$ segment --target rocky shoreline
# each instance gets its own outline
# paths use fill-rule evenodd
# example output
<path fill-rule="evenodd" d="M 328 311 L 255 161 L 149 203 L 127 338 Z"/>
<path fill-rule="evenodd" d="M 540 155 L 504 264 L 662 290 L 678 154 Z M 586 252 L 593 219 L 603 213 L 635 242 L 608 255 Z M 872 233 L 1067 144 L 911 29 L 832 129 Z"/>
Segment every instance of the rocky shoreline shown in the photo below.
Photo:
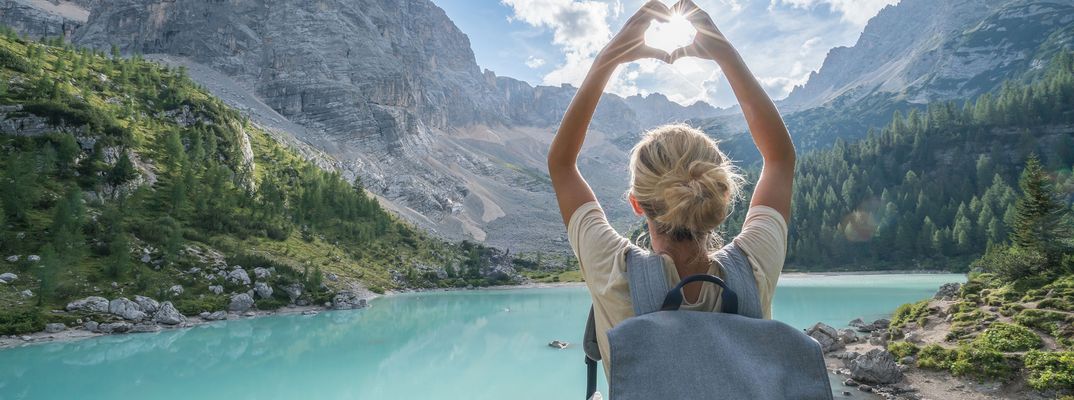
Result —
<path fill-rule="evenodd" d="M 506 285 L 476 288 L 449 288 L 409 289 L 386 292 L 383 296 L 366 290 L 358 291 L 341 291 L 333 298 L 334 302 L 321 305 L 289 305 L 276 310 L 260 310 L 252 309 L 253 300 L 247 301 L 248 295 L 244 293 L 234 295 L 227 311 L 204 312 L 196 316 L 181 316 L 170 302 L 160 302 L 144 296 L 135 296 L 134 300 L 122 297 L 111 300 L 93 296 L 70 302 L 62 312 L 84 312 L 91 313 L 75 321 L 80 325 L 70 326 L 57 323 L 47 324 L 44 331 L 19 335 L 0 335 L 0 350 L 29 345 L 86 339 L 108 335 L 156 332 L 175 329 L 185 329 L 220 321 L 234 320 L 298 314 L 311 315 L 326 311 L 368 308 L 368 302 L 378 297 L 411 293 L 480 290 L 538 289 L 545 288 L 583 286 L 583 283 L 526 283 L 519 285 Z"/>

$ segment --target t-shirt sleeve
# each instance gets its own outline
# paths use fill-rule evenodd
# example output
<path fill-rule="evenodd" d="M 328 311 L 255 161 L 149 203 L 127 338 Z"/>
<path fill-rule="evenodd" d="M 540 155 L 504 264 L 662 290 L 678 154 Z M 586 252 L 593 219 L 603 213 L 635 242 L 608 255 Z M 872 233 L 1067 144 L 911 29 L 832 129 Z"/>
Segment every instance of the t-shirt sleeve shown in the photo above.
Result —
<path fill-rule="evenodd" d="M 583 205 L 576 210 L 569 221 L 567 229 L 569 242 L 579 262 L 583 278 L 588 282 L 592 283 L 608 281 L 613 271 L 615 260 L 629 244 L 628 240 L 620 235 L 609 223 L 603 210 L 597 202 L 593 201 Z"/>
<path fill-rule="evenodd" d="M 733 240 L 747 255 L 753 268 L 766 317 L 770 316 L 771 301 L 779 276 L 782 271 L 786 257 L 788 226 L 783 216 L 773 208 L 765 206 L 753 206 L 748 211 L 740 234 Z"/>

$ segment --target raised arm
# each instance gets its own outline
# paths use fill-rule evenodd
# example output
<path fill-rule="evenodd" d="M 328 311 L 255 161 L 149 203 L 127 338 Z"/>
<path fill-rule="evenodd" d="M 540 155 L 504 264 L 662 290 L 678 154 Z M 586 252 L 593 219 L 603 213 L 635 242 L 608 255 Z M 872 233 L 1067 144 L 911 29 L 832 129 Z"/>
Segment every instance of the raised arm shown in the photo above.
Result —
<path fill-rule="evenodd" d="M 568 223 L 575 210 L 584 204 L 596 199 L 591 189 L 578 170 L 577 161 L 591 120 L 604 89 L 618 65 L 644 58 L 654 58 L 668 61 L 670 56 L 665 52 L 646 46 L 644 42 L 644 34 L 653 20 L 666 21 L 671 11 L 659 1 L 650 1 L 628 20 L 622 29 L 600 53 L 568 108 L 552 143 L 548 157 L 548 170 L 564 222 Z"/>
<path fill-rule="evenodd" d="M 693 44 L 672 53 L 671 62 L 681 57 L 690 56 L 713 60 L 719 64 L 732 88 L 741 107 L 753 139 L 763 158 L 763 168 L 751 200 L 751 206 L 762 205 L 776 209 L 789 223 L 791 210 L 792 186 L 796 159 L 795 150 L 787 129 L 777 109 L 743 61 L 737 51 L 715 25 L 709 15 L 690 0 L 682 0 L 673 7 L 674 11 L 680 13 L 693 23 L 698 32 Z"/>

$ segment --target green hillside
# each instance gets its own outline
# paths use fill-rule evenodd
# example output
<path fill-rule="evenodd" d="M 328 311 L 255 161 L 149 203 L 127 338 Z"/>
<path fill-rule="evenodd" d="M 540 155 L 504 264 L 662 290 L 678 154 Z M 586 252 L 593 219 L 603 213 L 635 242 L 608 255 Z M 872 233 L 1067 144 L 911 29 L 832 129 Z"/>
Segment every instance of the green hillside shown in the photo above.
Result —
<path fill-rule="evenodd" d="M 891 123 L 853 144 L 839 140 L 832 148 L 808 152 L 800 157 L 795 184 L 788 261 L 794 268 L 807 270 L 916 269 L 944 269 L 965 270 L 967 264 L 990 247 L 1007 241 L 1018 194 L 1018 177 L 1030 156 L 1036 154 L 1052 175 L 1066 208 L 1074 201 L 1074 178 L 1071 174 L 1074 153 L 1074 55 L 1065 52 L 1042 71 L 1035 71 L 1031 79 L 1008 83 L 999 91 L 962 104 L 952 103 L 931 104 L 922 113 L 912 109 L 908 115 L 895 114 Z M 744 216 L 741 211 L 732 218 L 731 233 Z"/>
<path fill-rule="evenodd" d="M 499 251 L 468 243 L 454 244 L 434 239 L 388 213 L 359 186 L 304 160 L 188 79 L 183 69 L 171 69 L 142 60 L 72 48 L 59 41 L 39 43 L 21 39 L 7 29 L 0 36 L 0 266 L 0 273 L 13 272 L 20 278 L 0 290 L 0 314 L 27 316 L 38 331 L 43 324 L 42 312 L 90 294 L 110 298 L 139 294 L 174 302 L 181 311 L 191 313 L 222 308 L 228 293 L 248 290 L 224 279 L 222 265 L 276 269 L 266 283 L 277 288 L 273 297 L 257 300 L 257 308 L 274 309 L 292 301 L 279 288 L 301 282 L 307 290 L 302 299 L 314 305 L 331 298 L 333 292 L 361 285 L 377 292 L 392 288 L 482 285 L 512 281 L 516 276 L 493 267 L 512 264 L 513 258 Z M 225 285 L 225 294 L 211 294 L 209 285 Z M 175 284 L 183 287 L 181 294 L 170 290 Z"/>

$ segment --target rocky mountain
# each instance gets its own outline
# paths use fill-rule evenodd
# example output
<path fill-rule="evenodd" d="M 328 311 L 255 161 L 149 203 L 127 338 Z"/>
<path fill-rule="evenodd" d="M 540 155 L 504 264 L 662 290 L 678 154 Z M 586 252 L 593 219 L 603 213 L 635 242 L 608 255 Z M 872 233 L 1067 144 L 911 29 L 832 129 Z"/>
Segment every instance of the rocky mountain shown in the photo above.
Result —
<path fill-rule="evenodd" d="M 467 37 L 430 0 L 369 0 L 185 2 L 146 0 L 51 2 L 40 0 L 6 0 L 54 18 L 32 18 L 8 12 L 0 20 L 29 34 L 54 35 L 64 31 L 77 45 L 106 49 L 114 45 L 125 54 L 140 54 L 169 64 L 186 66 L 192 77 L 234 106 L 248 112 L 256 123 L 325 153 L 338 162 L 319 162 L 360 180 L 389 207 L 415 223 L 452 239 L 474 239 L 509 248 L 547 248 L 549 239 L 563 240 L 558 215 L 546 205 L 552 202 L 543 155 L 575 87 L 537 87 L 478 68 Z M 610 94 L 601 104 L 594 122 L 594 146 L 637 134 L 658 123 L 716 114 L 714 108 L 700 103 L 686 108 L 657 95 L 624 99 Z M 605 198 L 614 198 L 626 187 L 621 171 L 626 156 L 622 146 L 604 146 L 584 162 Z M 58 18 L 53 9 L 62 6 L 88 10 L 86 21 Z M 629 214 L 626 207 L 609 212 L 623 222 Z"/>
<path fill-rule="evenodd" d="M 1058 51 L 1074 47 L 1074 0 L 1035 1 L 1025 0 L 904 0 L 895 5 L 886 7 L 870 20 L 854 46 L 832 48 L 819 71 L 813 73 L 806 84 L 796 88 L 779 104 L 800 145 L 806 148 L 827 146 L 837 138 L 860 138 L 871 128 L 889 121 L 894 111 L 920 107 L 931 102 L 954 101 L 960 102 L 997 89 L 1005 81 L 1039 71 Z"/>

